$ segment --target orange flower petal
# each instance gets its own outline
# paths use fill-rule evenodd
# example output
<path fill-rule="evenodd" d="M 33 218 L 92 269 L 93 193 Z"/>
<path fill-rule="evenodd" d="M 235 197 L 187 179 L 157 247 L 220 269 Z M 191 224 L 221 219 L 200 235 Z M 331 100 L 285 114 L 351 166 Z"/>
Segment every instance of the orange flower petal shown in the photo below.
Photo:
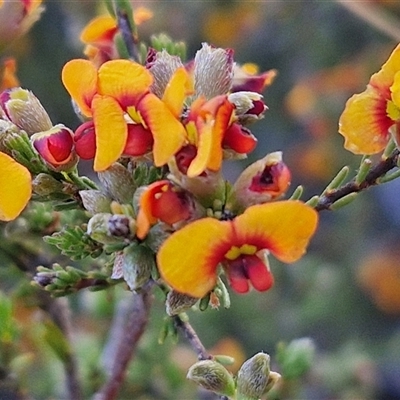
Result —
<path fill-rule="evenodd" d="M 214 288 L 217 278 L 217 267 L 219 262 L 223 257 L 225 250 L 221 248 L 221 243 L 229 242 L 229 237 L 232 232 L 230 222 L 222 222 L 212 218 L 204 218 L 194 222 L 177 231 L 166 240 L 157 255 L 157 261 L 161 275 L 166 282 L 173 288 L 178 291 L 194 297 L 200 298 L 205 296 L 208 292 Z"/>
<path fill-rule="evenodd" d="M 102 171 L 106 169 L 122 155 L 127 140 L 128 130 L 124 117 L 123 111 L 116 100 L 108 96 L 95 95 L 92 102 L 93 110 L 93 118 L 95 127 L 96 141 L 96 153 L 94 161 L 94 171 Z"/>
<path fill-rule="evenodd" d="M 394 79 L 395 74 L 400 70 L 400 45 L 398 45 L 393 51 L 386 62 L 378 72 L 372 75 L 370 81 L 370 85 L 382 91 L 387 91 L 392 84 Z"/>
<path fill-rule="evenodd" d="M 213 137 L 213 122 L 215 122 L 211 120 L 205 123 L 201 120 L 198 124 L 199 133 L 197 149 L 197 153 L 195 157 L 192 161 L 187 171 L 187 176 L 191 178 L 201 175 L 206 169 L 211 160 L 212 154 L 215 154 L 215 150 L 213 153 L 214 138 Z M 221 158 L 222 161 L 222 154 Z"/>
<path fill-rule="evenodd" d="M 91 102 L 97 90 L 97 71 L 93 64 L 90 61 L 82 59 L 76 59 L 68 62 L 64 65 L 62 72 L 62 80 L 64 85 L 71 96 L 77 104 L 84 115 L 88 117 L 92 116 L 91 107 Z"/>
<path fill-rule="evenodd" d="M 147 187 L 140 197 L 139 206 L 140 206 L 136 221 L 137 223 L 137 228 L 136 235 L 139 239 L 143 239 L 147 234 L 150 228 L 151 224 L 153 224 L 158 220 L 153 216 L 152 209 L 152 204 L 154 196 L 159 192 L 164 185 L 168 185 L 170 181 L 164 180 L 155 182 Z"/>
<path fill-rule="evenodd" d="M 316 229 L 318 220 L 318 213 L 312 208 L 299 201 L 279 201 L 250 207 L 242 214 L 233 220 L 234 229 L 236 237 L 234 245 L 239 246 L 245 244 L 255 245 L 260 249 L 267 249 L 282 262 L 290 263 L 296 261 L 304 254 L 309 241 Z"/>
<path fill-rule="evenodd" d="M 153 80 L 151 73 L 143 66 L 137 63 L 127 60 L 117 59 L 119 60 L 112 60 L 105 63 L 100 67 L 98 72 L 99 78 L 99 93 L 101 94 L 110 96 L 118 100 L 123 107 L 133 105 L 147 92 L 148 92 Z"/>
<path fill-rule="evenodd" d="M 117 30 L 117 24 L 115 20 L 110 16 L 98 16 L 89 22 L 81 32 L 80 40 L 87 44 L 100 43 L 105 42 L 112 41 L 115 34 Z"/>
<path fill-rule="evenodd" d="M 9 156 L 0 152 L 0 220 L 5 221 L 9 221 L 15 219 L 22 211 L 30 200 L 31 194 L 31 176 L 27 168 L 19 164 Z"/>
<path fill-rule="evenodd" d="M 347 101 L 345 109 L 340 118 L 339 123 L 339 132 L 345 139 L 344 147 L 348 150 L 356 154 L 374 154 L 383 150 L 387 145 L 389 138 L 389 127 L 395 123 L 389 118 L 386 111 L 388 99 L 376 89 L 369 85 L 366 90 L 362 93 L 354 95 Z"/>
<path fill-rule="evenodd" d="M 185 98 L 193 92 L 193 84 L 190 79 L 189 75 L 184 67 L 180 67 L 175 71 L 166 87 L 163 95 L 162 100 L 168 107 L 176 118 L 180 117 L 182 110 Z"/>
<path fill-rule="evenodd" d="M 167 106 L 158 97 L 151 93 L 149 93 L 139 102 L 138 109 L 143 119 L 153 134 L 154 140 L 153 152 L 154 162 L 156 166 L 161 166 L 169 162 L 173 156 L 182 146 L 186 139 L 186 131 L 181 123 L 171 112 Z"/>

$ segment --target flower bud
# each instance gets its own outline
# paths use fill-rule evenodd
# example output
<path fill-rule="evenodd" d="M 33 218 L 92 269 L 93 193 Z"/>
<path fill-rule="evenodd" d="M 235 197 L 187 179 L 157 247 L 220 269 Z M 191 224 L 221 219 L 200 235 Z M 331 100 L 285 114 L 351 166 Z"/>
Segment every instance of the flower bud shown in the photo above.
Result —
<path fill-rule="evenodd" d="M 235 393 L 235 384 L 233 378 L 226 368 L 216 361 L 210 360 L 203 360 L 196 363 L 190 367 L 187 374 L 187 378 L 195 382 L 200 386 L 217 394 L 225 396 L 233 396 Z"/>
<path fill-rule="evenodd" d="M 196 52 L 194 63 L 195 90 L 196 96 L 203 96 L 208 99 L 228 93 L 231 88 L 233 75 L 233 68 L 234 64 L 233 57 L 233 50 L 229 49 L 215 48 L 203 42 L 202 48 Z"/>
<path fill-rule="evenodd" d="M 30 137 L 33 146 L 44 161 L 53 169 L 57 171 L 67 171 L 73 168 L 77 164 L 78 159 L 73 147 L 73 132 L 68 128 L 61 124 L 59 124 L 46 131 L 36 133 Z"/>
<path fill-rule="evenodd" d="M 89 213 L 93 215 L 99 213 L 110 213 L 110 207 L 111 199 L 107 195 L 102 192 L 98 190 L 80 190 L 79 193 L 84 207 Z"/>
<path fill-rule="evenodd" d="M 12 122 L 2 119 L 0 119 L 0 151 L 8 154 L 11 155 L 11 151 L 8 145 L 7 146 L 8 140 L 20 135 L 21 133 L 20 129 L 14 124 Z"/>
<path fill-rule="evenodd" d="M 138 290 L 150 279 L 152 270 L 155 266 L 154 261 L 154 256 L 150 249 L 142 245 L 132 244 L 125 248 L 123 252 L 122 266 L 123 278 L 127 283 L 131 290 Z"/>
<path fill-rule="evenodd" d="M 34 193 L 40 196 L 47 196 L 59 192 L 61 193 L 63 188 L 63 184 L 50 175 L 45 173 L 40 173 L 33 179 L 32 184 L 32 189 Z"/>
<path fill-rule="evenodd" d="M 120 203 L 125 204 L 132 204 L 134 192 L 135 192 L 136 188 L 132 175 L 124 166 L 118 163 L 114 163 L 106 170 L 98 173 L 99 180 L 106 191 L 112 198 Z"/>
<path fill-rule="evenodd" d="M 268 385 L 270 370 L 270 358 L 268 354 L 260 352 L 245 362 L 241 367 L 238 373 L 237 380 L 237 389 L 238 399 L 252 399 L 257 400 L 263 396 Z"/>
<path fill-rule="evenodd" d="M 104 244 L 115 244 L 123 242 L 126 239 L 133 237 L 135 233 L 135 227 L 134 220 L 124 215 L 115 215 L 108 213 L 97 213 L 89 220 L 87 228 L 87 234 L 94 240 Z"/>
<path fill-rule="evenodd" d="M 169 316 L 177 315 L 187 310 L 193 306 L 200 299 L 172 290 L 167 294 L 166 305 L 166 311 Z"/>
<path fill-rule="evenodd" d="M 0 96 L 0 106 L 8 119 L 29 135 L 39 132 L 50 130 L 53 126 L 49 116 L 35 95 L 30 91 L 17 87 L 2 92 Z"/>
<path fill-rule="evenodd" d="M 236 201 L 236 205 L 242 208 L 246 208 L 256 204 L 261 204 L 276 199 L 285 193 L 290 184 L 291 174 L 287 166 L 282 162 L 282 152 L 269 153 L 266 157 L 252 164 L 243 171 L 233 186 L 233 193 Z"/>
<path fill-rule="evenodd" d="M 75 150 L 79 157 L 85 160 L 90 160 L 94 158 L 96 153 L 96 141 L 95 130 L 93 121 L 87 121 L 80 125 L 76 130 L 74 136 Z"/>
<path fill-rule="evenodd" d="M 231 103 L 235 105 L 235 113 L 238 118 L 240 123 L 245 125 L 254 122 L 263 118 L 264 117 L 264 113 L 268 108 L 263 101 L 263 96 L 258 93 L 246 91 L 240 91 L 228 95 L 228 99 Z"/>

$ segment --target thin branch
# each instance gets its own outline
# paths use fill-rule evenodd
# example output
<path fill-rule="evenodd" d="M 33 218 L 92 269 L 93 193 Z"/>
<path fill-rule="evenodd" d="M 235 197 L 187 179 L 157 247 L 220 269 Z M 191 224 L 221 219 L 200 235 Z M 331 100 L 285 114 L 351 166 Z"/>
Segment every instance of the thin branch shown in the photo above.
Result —
<path fill-rule="evenodd" d="M 198 356 L 198 360 L 203 360 L 212 359 L 212 356 L 209 354 L 199 338 L 197 334 L 191 325 L 188 321 L 184 321 L 179 315 L 173 317 L 176 328 L 181 331 L 181 332 L 189 342 L 191 346 Z"/>
<path fill-rule="evenodd" d="M 39 306 L 48 313 L 54 322 L 62 332 L 66 340 L 71 343 L 72 330 L 69 305 L 67 299 L 55 299 L 45 292 L 41 292 L 40 297 L 43 303 Z M 71 400 L 79 400 L 83 399 L 81 387 L 79 380 L 79 376 L 76 357 L 74 353 L 71 351 L 66 354 L 63 364 L 66 376 L 67 389 L 69 398 Z"/>
<path fill-rule="evenodd" d="M 358 17 L 372 26 L 389 37 L 397 41 L 400 41 L 400 30 L 399 25 L 400 21 L 395 17 L 384 10 L 380 5 L 365 1 L 340 0 L 336 0 L 339 4 L 354 14 Z"/>
<path fill-rule="evenodd" d="M 119 29 L 121 33 L 124 42 L 128 53 L 131 59 L 137 62 L 139 61 L 139 57 L 137 49 L 136 41 L 132 31 L 132 28 L 127 15 L 123 10 L 117 9 L 116 13 L 118 22 Z"/>
<path fill-rule="evenodd" d="M 381 161 L 372 168 L 367 175 L 364 180 L 358 183 L 354 180 L 337 189 L 331 190 L 320 197 L 315 208 L 317 211 L 328 210 L 335 202 L 351 193 L 356 193 L 378 184 L 378 179 L 384 176 L 388 172 L 397 166 L 400 152 L 397 148 L 393 152 L 390 157 Z"/>
<path fill-rule="evenodd" d="M 152 296 L 148 288 L 139 293 L 133 293 L 131 306 L 128 311 L 128 314 L 123 322 L 122 330 L 122 335 L 118 335 L 117 340 L 116 347 L 111 364 L 110 373 L 106 382 L 100 390 L 93 398 L 93 400 L 112 400 L 116 399 L 124 380 L 128 366 L 136 350 L 138 343 L 144 332 L 148 322 Z M 118 318 L 116 323 L 121 320 Z"/>

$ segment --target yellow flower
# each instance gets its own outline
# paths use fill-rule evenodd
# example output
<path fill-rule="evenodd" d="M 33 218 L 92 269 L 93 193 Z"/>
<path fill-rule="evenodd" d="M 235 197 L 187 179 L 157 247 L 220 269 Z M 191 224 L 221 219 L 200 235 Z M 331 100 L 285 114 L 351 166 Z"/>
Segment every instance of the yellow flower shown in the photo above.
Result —
<path fill-rule="evenodd" d="M 249 290 L 249 280 L 256 290 L 263 291 L 267 290 L 273 285 L 273 277 L 266 260 L 266 251 L 270 252 L 281 261 L 289 263 L 297 261 L 304 253 L 309 241 L 317 226 L 318 216 L 316 211 L 303 203 L 296 201 L 279 201 L 250 207 L 242 214 L 230 221 L 220 221 L 213 218 L 205 218 L 194 221 L 171 235 L 164 243 L 158 253 L 157 260 L 161 275 L 166 282 L 175 290 L 194 297 L 203 297 L 214 288 L 218 275 L 218 266 L 222 265 L 230 284 L 234 290 L 242 294 Z"/>
<path fill-rule="evenodd" d="M 345 109 L 340 118 L 339 123 L 339 133 L 344 136 L 345 140 L 344 148 L 356 154 L 373 154 L 381 152 L 386 146 L 390 138 L 389 128 L 400 118 L 400 44 L 394 50 L 386 62 L 379 71 L 372 76 L 365 91 L 359 94 L 355 94 L 347 101 Z"/>
<path fill-rule="evenodd" d="M 23 166 L 18 163 L 11 157 L 4 153 L 0 152 L 0 220 L 5 221 L 9 221 L 15 219 L 23 210 L 29 201 L 31 196 L 31 176 L 28 170 Z"/>
<path fill-rule="evenodd" d="M 150 72 L 140 64 L 127 60 L 111 60 L 101 65 L 98 70 L 89 60 L 78 59 L 69 61 L 64 67 L 62 73 L 62 79 L 65 86 L 85 117 L 93 117 L 96 143 L 94 166 L 94 171 L 102 171 L 106 169 L 122 155 L 127 144 L 128 138 L 128 118 L 132 124 L 139 124 L 151 131 L 154 140 L 153 151 L 155 166 L 162 166 L 170 160 L 164 155 L 174 154 L 182 145 L 185 139 L 185 131 L 183 126 L 165 103 L 150 91 L 153 78 Z M 164 138 L 167 131 L 168 137 Z"/>

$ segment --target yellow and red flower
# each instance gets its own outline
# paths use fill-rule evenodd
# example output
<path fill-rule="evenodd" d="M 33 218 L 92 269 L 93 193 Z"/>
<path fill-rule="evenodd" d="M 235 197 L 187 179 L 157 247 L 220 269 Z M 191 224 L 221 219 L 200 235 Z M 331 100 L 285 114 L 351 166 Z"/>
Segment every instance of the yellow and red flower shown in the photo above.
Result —
<path fill-rule="evenodd" d="M 13 41 L 27 32 L 35 22 L 39 19 L 41 14 L 44 9 L 41 5 L 42 0 L 5 0 L 0 2 L 0 50 L 10 45 Z"/>
<path fill-rule="evenodd" d="M 359 94 L 355 94 L 347 101 L 345 109 L 340 118 L 339 123 L 339 133 L 344 136 L 345 140 L 344 148 L 356 154 L 373 154 L 381 152 L 386 146 L 390 139 L 390 134 L 389 130 L 400 117 L 400 69 L 400 44 L 394 50 L 386 62 L 379 71 L 372 76 L 365 91 Z"/>
<path fill-rule="evenodd" d="M 31 195 L 31 176 L 28 170 L 8 155 L 4 153 L 0 152 L 0 221 L 9 221 L 17 218 L 26 206 L 30 199 Z"/>
<path fill-rule="evenodd" d="M 291 180 L 291 172 L 287 166 L 282 160 L 282 152 L 274 152 L 255 162 L 245 169 L 240 175 L 233 186 L 233 191 L 234 201 L 238 207 L 245 208 L 256 204 L 260 204 L 275 200 L 282 196 L 288 190 Z"/>
<path fill-rule="evenodd" d="M 116 19 L 109 15 L 104 15 L 93 18 L 81 32 L 80 39 L 86 46 L 84 53 L 97 67 L 109 60 L 118 58 L 118 53 L 115 42 L 115 37 L 119 30 Z M 152 17 L 152 12 L 148 9 L 144 7 L 138 7 L 133 16 L 135 24 L 138 25 Z"/>
<path fill-rule="evenodd" d="M 182 221 L 188 220 L 193 215 L 193 201 L 189 196 L 187 192 L 181 189 L 166 179 L 161 181 L 157 181 L 147 187 L 140 197 L 139 206 L 140 208 L 137 217 L 137 229 L 136 234 L 138 238 L 143 239 L 147 234 L 151 226 L 159 221 L 172 225 Z"/>
<path fill-rule="evenodd" d="M 129 134 L 137 128 L 143 134 L 143 128 L 147 129 L 151 134 L 154 141 L 153 150 L 154 161 L 156 166 L 161 166 L 169 162 L 169 155 L 177 152 L 184 142 L 186 136 L 184 127 L 165 103 L 149 90 L 153 80 L 151 73 L 144 66 L 128 60 L 111 60 L 101 65 L 98 70 L 89 60 L 78 59 L 69 62 L 63 67 L 62 78 L 63 82 L 68 91 L 80 109 L 83 115 L 93 118 L 96 145 L 94 161 L 94 171 L 100 171 L 105 170 L 123 154 L 128 142 Z"/>
<path fill-rule="evenodd" d="M 222 221 L 212 218 L 205 218 L 194 221 L 174 233 L 164 242 L 157 255 L 157 260 L 161 276 L 173 289 L 191 296 L 201 298 L 213 289 L 217 281 L 219 265 L 222 265 L 230 283 L 235 291 L 242 293 L 249 291 L 249 281 L 256 290 L 263 291 L 268 290 L 273 283 L 273 278 L 266 261 L 266 251 L 271 253 L 282 262 L 291 263 L 296 261 L 304 254 L 309 241 L 316 229 L 318 220 L 318 215 L 316 211 L 300 201 L 279 201 L 250 207 L 242 214 L 230 221 Z"/>

